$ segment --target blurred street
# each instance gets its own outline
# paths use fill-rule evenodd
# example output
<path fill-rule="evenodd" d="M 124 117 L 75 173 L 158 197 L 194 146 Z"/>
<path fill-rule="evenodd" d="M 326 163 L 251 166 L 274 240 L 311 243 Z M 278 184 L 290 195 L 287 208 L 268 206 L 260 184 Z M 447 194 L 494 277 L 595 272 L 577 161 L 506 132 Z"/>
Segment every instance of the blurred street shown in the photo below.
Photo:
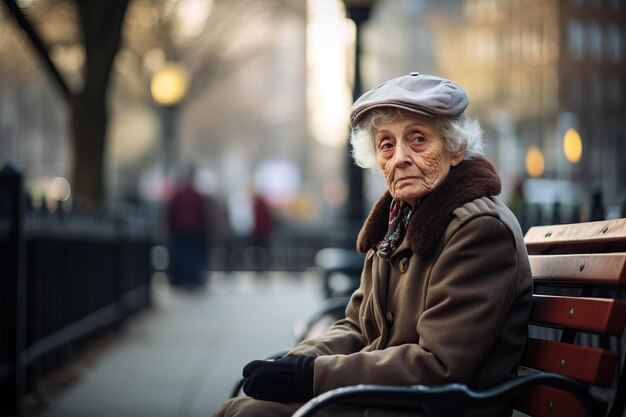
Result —
<path fill-rule="evenodd" d="M 175 417 L 208 416 L 226 399 L 242 368 L 248 361 L 272 354 L 294 344 L 294 325 L 305 320 L 315 312 L 321 300 L 321 282 L 315 272 L 294 273 L 270 272 L 266 275 L 249 272 L 234 272 L 230 274 L 213 273 L 204 289 L 194 292 L 171 288 L 167 282 L 158 278 L 153 281 L 153 307 L 145 310 L 130 318 L 119 335 L 93 362 L 76 383 L 60 396 L 42 416 L 49 417 L 141 417 Z"/>

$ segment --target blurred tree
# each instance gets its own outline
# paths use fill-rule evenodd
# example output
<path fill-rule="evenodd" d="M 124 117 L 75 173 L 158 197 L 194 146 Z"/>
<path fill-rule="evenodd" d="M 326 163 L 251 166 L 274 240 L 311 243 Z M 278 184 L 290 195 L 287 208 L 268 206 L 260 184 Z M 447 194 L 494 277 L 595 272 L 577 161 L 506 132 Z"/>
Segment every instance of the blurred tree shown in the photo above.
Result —
<path fill-rule="evenodd" d="M 82 82 L 77 85 L 70 85 L 53 59 L 48 44 L 30 18 L 14 0 L 3 0 L 10 12 L 29 39 L 70 108 L 73 160 L 71 172 L 74 194 L 99 200 L 104 197 L 103 160 L 108 117 L 106 99 L 114 60 L 120 46 L 122 26 L 127 8 L 130 0 L 76 0 L 69 2 L 74 4 L 78 28 L 82 42 L 84 57 L 82 68 Z M 60 0 L 54 3 L 68 3 Z"/>
<path fill-rule="evenodd" d="M 237 79 L 238 72 L 256 68 L 263 72 L 263 60 L 270 60 L 276 65 L 283 65 L 276 59 L 277 37 L 284 33 L 277 30 L 281 21 L 304 22 L 307 4 L 299 0 L 182 0 L 171 1 L 151 0 L 133 0 L 126 15 L 124 43 L 116 60 L 116 68 L 123 77 L 116 77 L 116 99 L 127 105 L 133 101 L 139 106 L 150 105 L 151 98 L 148 86 L 152 77 L 164 64 L 173 62 L 183 67 L 188 77 L 186 95 L 176 105 L 182 123 L 171 126 L 174 143 L 165 146 L 152 146 L 144 150 L 140 162 L 125 166 L 124 181 L 137 183 L 147 170 L 161 167 L 160 163 L 167 165 L 156 152 L 165 149 L 171 149 L 170 162 L 175 171 L 179 163 L 191 159 L 197 163 L 210 163 L 205 155 L 217 155 L 239 145 L 231 139 L 228 143 L 212 138 L 224 138 L 217 132 L 225 126 L 233 124 L 242 129 L 241 115 L 252 125 L 252 118 L 266 110 L 271 97 L 264 103 L 248 100 L 248 92 L 268 76 L 262 73 L 234 84 L 228 82 Z M 189 118 L 190 113 L 197 116 L 199 107 L 211 111 L 203 105 L 209 96 L 222 93 L 224 87 L 233 91 L 232 101 L 223 102 L 218 119 L 210 122 L 211 114 L 201 120 Z M 125 139 L 116 136 L 115 161 L 122 163 L 126 159 L 122 155 L 126 145 L 119 143 Z M 203 125 L 194 131 L 211 132 L 198 135 L 184 135 L 184 129 L 189 129 L 190 124 Z M 167 111 L 156 116 L 169 116 Z M 152 103 L 152 112 L 156 106 Z"/>
<path fill-rule="evenodd" d="M 117 79 L 124 99 L 150 100 L 148 85 L 150 77 L 165 61 L 178 61 L 186 67 L 189 77 L 189 91 L 184 102 L 190 102 L 205 92 L 212 82 L 223 79 L 267 51 L 271 44 L 271 38 L 260 33 L 279 14 L 295 14 L 304 17 L 306 5 L 298 0 L 179 0 L 173 1 L 151 0 L 2 0 L 28 38 L 68 106 L 70 116 L 71 136 L 70 144 L 73 157 L 71 176 L 74 195 L 100 199 L 105 198 L 104 163 L 108 121 L 107 99 L 110 95 L 112 74 L 124 75 Z M 20 70 L 22 63 L 13 65 L 16 77 Z"/>

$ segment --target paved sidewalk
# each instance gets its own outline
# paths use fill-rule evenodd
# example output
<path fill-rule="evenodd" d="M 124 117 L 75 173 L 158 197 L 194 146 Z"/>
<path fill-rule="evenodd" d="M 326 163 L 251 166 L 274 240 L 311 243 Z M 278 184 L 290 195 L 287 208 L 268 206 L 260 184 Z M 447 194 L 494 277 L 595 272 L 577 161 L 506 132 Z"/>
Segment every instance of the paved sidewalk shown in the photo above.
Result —
<path fill-rule="evenodd" d="M 130 319 L 120 337 L 95 362 L 82 378 L 56 401 L 42 417 L 207 417 L 225 400 L 243 365 L 249 361 L 291 346 L 294 342 L 294 326 L 314 313 L 322 301 L 319 277 L 313 273 L 269 273 L 264 276 L 243 272 L 228 275 L 217 273 L 211 275 L 207 288 L 196 293 L 173 290 L 162 280 L 154 280 L 154 307 Z"/>

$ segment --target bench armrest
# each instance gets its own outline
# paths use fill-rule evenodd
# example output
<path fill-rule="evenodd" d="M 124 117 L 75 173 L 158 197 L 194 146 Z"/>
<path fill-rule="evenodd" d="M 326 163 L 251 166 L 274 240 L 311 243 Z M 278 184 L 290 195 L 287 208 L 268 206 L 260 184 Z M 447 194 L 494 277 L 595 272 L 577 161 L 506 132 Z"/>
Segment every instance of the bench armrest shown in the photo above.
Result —
<path fill-rule="evenodd" d="M 570 392 L 579 400 L 589 416 L 599 415 L 599 405 L 589 392 L 586 385 L 575 380 L 561 375 L 543 372 L 531 374 L 517 377 L 488 390 L 480 391 L 474 391 L 461 384 L 451 384 L 435 387 L 429 387 L 422 385 L 405 386 L 359 385 L 339 388 L 324 393 L 310 400 L 294 413 L 292 417 L 308 417 L 328 405 L 339 403 L 346 404 L 408 406 L 422 409 L 427 417 L 434 417 L 454 415 L 459 409 L 465 409 L 469 406 L 474 407 L 491 405 L 495 402 L 510 403 L 517 396 L 525 390 L 534 386 L 548 386 Z"/>

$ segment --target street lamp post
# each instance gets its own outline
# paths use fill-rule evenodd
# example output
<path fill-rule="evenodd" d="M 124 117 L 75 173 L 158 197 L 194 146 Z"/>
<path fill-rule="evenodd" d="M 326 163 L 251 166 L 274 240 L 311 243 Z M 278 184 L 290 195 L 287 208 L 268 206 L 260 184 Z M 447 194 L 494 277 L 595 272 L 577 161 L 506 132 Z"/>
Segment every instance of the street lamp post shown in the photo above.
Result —
<path fill-rule="evenodd" d="M 353 101 L 360 97 L 363 92 L 362 88 L 361 65 L 362 39 L 362 30 L 363 24 L 369 17 L 370 11 L 375 1 L 373 0 L 344 0 L 348 16 L 355 24 L 355 41 L 354 72 L 352 92 Z M 348 140 L 346 156 L 347 160 L 348 193 L 348 197 L 346 217 L 351 226 L 358 227 L 362 222 L 365 216 L 365 205 L 363 172 L 361 168 L 356 165 L 352 159 L 350 145 Z"/>
<path fill-rule="evenodd" d="M 177 160 L 176 131 L 178 119 L 179 104 L 183 99 L 187 91 L 187 75 L 185 70 L 180 64 L 170 63 L 166 63 L 153 75 L 150 87 L 152 96 L 154 100 L 160 107 L 161 112 L 162 134 L 162 149 L 164 156 L 164 167 L 166 176 L 171 176 Z"/>

